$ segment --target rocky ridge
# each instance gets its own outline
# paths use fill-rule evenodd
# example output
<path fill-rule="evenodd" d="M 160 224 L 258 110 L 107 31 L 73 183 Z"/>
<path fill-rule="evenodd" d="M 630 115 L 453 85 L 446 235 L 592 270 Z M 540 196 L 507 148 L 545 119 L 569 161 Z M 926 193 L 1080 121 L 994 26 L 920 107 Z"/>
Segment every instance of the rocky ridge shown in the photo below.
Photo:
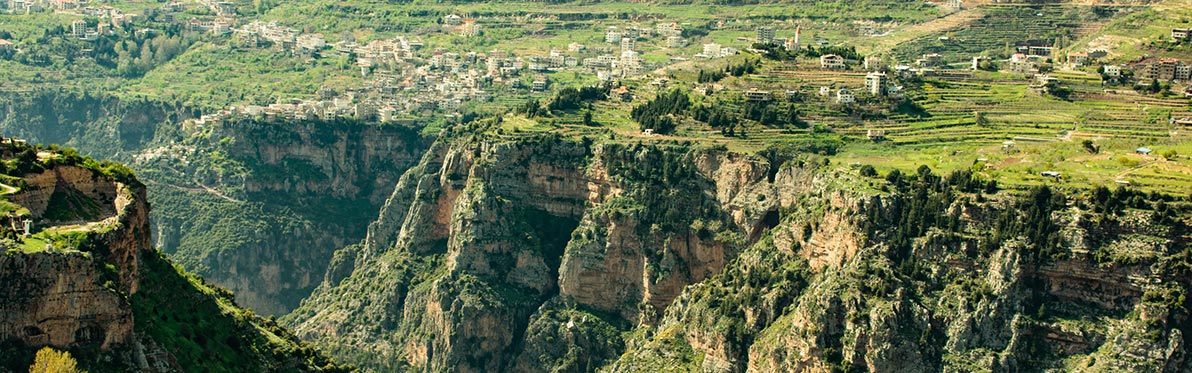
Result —
<path fill-rule="evenodd" d="M 338 252 L 321 286 L 283 323 L 342 358 L 379 370 L 454 371 L 643 371 L 665 366 L 704 371 L 868 370 L 881 371 L 1016 369 L 1027 366 L 1186 369 L 1183 335 L 1188 319 L 1165 289 L 1179 293 L 1189 285 L 1168 268 L 1186 248 L 1185 210 L 1161 232 L 1089 223 L 1125 218 L 1083 207 L 1082 197 L 1055 197 L 1054 209 L 1028 215 L 1013 192 L 982 191 L 980 179 L 969 175 L 942 177 L 927 172 L 894 181 L 867 179 L 831 166 L 815 155 L 747 156 L 712 148 L 577 141 L 548 136 L 501 139 L 447 133 L 400 180 L 362 244 Z M 1133 247 L 1151 241 L 1153 255 L 1128 265 L 1105 259 L 1110 247 Z M 1034 218 L 1041 229 L 1013 225 Z M 1114 358 L 1122 351 L 1137 359 Z M 924 222 L 904 229 L 905 221 Z"/>

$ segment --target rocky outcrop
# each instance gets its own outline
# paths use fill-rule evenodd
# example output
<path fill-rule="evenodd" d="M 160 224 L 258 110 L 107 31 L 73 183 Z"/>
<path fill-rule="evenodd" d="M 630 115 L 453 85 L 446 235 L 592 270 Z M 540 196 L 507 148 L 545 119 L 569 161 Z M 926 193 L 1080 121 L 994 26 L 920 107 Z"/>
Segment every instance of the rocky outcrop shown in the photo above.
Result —
<path fill-rule="evenodd" d="M 82 167 L 69 165 L 60 165 L 45 171 L 23 176 L 24 184 L 18 192 L 7 197 L 11 202 L 29 209 L 32 219 L 43 219 L 52 202 L 59 209 L 74 207 L 75 210 L 86 210 L 73 215 L 82 215 L 93 220 L 101 220 L 115 215 L 118 209 L 115 203 L 118 185 L 109 178 L 91 170 Z M 89 201 L 93 203 L 73 207 L 70 199 L 78 199 L 82 202 Z"/>
<path fill-rule="evenodd" d="M 0 339 L 16 338 L 28 345 L 48 345 L 63 348 L 96 346 L 105 350 L 133 342 L 133 313 L 126 297 L 137 292 L 140 278 L 139 256 L 149 250 L 148 209 L 143 188 L 119 183 L 95 170 L 73 165 L 55 165 L 39 173 L 24 176 L 23 191 L 10 196 L 11 201 L 29 209 L 34 217 L 38 217 L 51 202 L 48 191 L 68 189 L 78 193 L 83 203 L 90 206 L 104 206 L 105 215 L 97 217 L 97 225 L 84 231 L 85 237 L 77 249 L 56 250 L 28 253 L 14 248 L 0 258 L 0 276 L 6 285 L 0 298 L 3 320 L 0 324 Z"/>

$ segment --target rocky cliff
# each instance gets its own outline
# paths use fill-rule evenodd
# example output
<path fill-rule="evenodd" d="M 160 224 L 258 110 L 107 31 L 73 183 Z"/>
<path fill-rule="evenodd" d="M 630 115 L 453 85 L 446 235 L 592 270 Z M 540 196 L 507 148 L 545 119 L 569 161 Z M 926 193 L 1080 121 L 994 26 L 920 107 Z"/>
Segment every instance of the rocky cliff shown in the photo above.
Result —
<path fill-rule="evenodd" d="M 42 151 L 42 159 L 27 167 L 35 170 L 14 181 L 13 175 L 6 176 L 5 182 L 20 185 L 20 190 L 5 196 L 5 205 L 21 209 L 38 222 L 35 234 L 14 239 L 11 230 L 4 230 L 6 250 L 0 260 L 0 328 L 0 371 L 26 371 L 38 346 L 49 346 L 74 352 L 83 366 L 94 371 L 250 371 L 273 370 L 300 371 L 341 369 L 316 351 L 301 347 L 296 339 L 275 324 L 236 307 L 228 292 L 212 287 L 173 266 L 151 247 L 148 205 L 144 186 L 118 165 L 101 164 L 85 158 Z M 84 220 L 63 222 L 49 217 L 53 210 L 95 206 L 99 215 L 74 211 L 70 215 Z"/>
<path fill-rule="evenodd" d="M 1031 368 L 1188 370 L 1184 355 L 1188 323 L 1185 309 L 1188 201 L 1157 196 L 1125 209 L 1098 211 L 1085 196 L 1001 191 L 968 173 L 941 177 L 929 172 L 887 180 L 865 178 L 813 155 L 766 153 L 765 158 L 685 145 L 636 145 L 542 136 L 501 137 L 447 132 L 401 179 L 362 243 L 339 251 L 316 292 L 282 322 L 337 356 L 380 371 L 653 371 L 663 367 L 695 371 L 921 371 L 1018 370 Z M 1135 220 L 1153 215 L 1163 228 L 1150 228 Z"/>

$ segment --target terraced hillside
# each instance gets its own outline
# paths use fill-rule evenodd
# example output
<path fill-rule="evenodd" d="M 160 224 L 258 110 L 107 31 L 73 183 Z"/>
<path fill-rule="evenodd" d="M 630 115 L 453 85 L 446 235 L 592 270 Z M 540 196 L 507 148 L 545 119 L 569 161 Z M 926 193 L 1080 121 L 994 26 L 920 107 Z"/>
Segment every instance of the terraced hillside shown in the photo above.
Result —
<path fill-rule="evenodd" d="M 964 61 L 971 57 L 980 55 L 1008 57 L 1007 46 L 1031 40 L 1043 41 L 1050 45 L 1057 40 L 1075 40 L 1097 30 L 1105 21 L 1135 11 L 1129 7 L 1076 6 L 1070 5 L 987 5 L 975 10 L 983 16 L 956 28 L 942 33 L 929 34 L 894 47 L 891 53 L 905 59 L 913 59 L 927 53 L 939 53 L 945 55 L 947 60 L 955 62 Z"/>

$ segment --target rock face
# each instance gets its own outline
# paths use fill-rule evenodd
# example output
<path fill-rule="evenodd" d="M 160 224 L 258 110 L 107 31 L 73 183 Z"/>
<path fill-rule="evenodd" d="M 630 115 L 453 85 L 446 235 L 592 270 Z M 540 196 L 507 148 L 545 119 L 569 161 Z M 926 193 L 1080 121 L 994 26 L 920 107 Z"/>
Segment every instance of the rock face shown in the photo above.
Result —
<path fill-rule="evenodd" d="M 81 253 L 33 254 L 11 254 L 0 257 L 0 272 L 5 286 L 0 297 L 0 321 L 0 339 L 16 338 L 32 346 L 48 345 L 63 348 L 95 345 L 105 349 L 132 341 L 133 317 L 130 305 L 116 290 L 102 286 L 105 281 L 92 257 Z"/>
<path fill-rule="evenodd" d="M 86 346 L 98 346 L 105 350 L 117 345 L 126 345 L 133 341 L 133 313 L 126 296 L 137 292 L 139 284 L 139 256 L 149 250 L 148 209 L 143 188 L 122 184 L 93 170 L 71 165 L 58 165 L 41 172 L 25 176 L 22 191 L 9 196 L 10 201 L 28 208 L 33 218 L 41 218 L 51 200 L 52 191 L 69 190 L 80 195 L 84 205 L 102 206 L 99 224 L 110 227 L 87 233 L 86 252 L 72 250 L 26 253 L 15 250 L 0 257 L 0 276 L 6 285 L 0 298 L 3 320 L 0 324 L 0 340 L 15 338 L 29 345 L 48 345 L 63 348 Z"/>
<path fill-rule="evenodd" d="M 767 177 L 764 161 L 723 152 L 616 145 L 592 145 L 545 137 L 526 141 L 494 142 L 464 140 L 439 142 L 402 179 L 354 259 L 354 271 L 334 268 L 324 285 L 298 311 L 284 319 L 306 336 L 345 350 L 380 344 L 382 353 L 377 360 L 363 362 L 381 369 L 394 368 L 378 360 L 399 356 L 407 364 L 429 370 L 492 371 L 533 364 L 513 358 L 523 347 L 522 339 L 534 313 L 580 315 L 580 325 L 588 310 L 615 315 L 615 319 L 652 324 L 684 287 L 718 273 L 775 207 L 779 196 L 774 189 L 757 185 Z M 615 353 L 615 340 L 595 343 L 576 342 L 591 349 L 583 366 L 596 367 Z M 545 337 L 558 319 L 536 317 L 534 336 Z M 379 286 L 398 290 L 388 294 L 371 294 L 361 288 Z M 622 325 L 591 316 L 600 325 Z M 526 341 L 541 350 L 543 340 Z M 381 333 L 373 333 L 371 325 L 382 325 Z"/>
<path fill-rule="evenodd" d="M 26 175 L 23 179 L 26 185 L 20 191 L 8 197 L 11 202 L 28 208 L 32 217 L 36 219 L 42 219 L 51 203 L 55 198 L 66 199 L 74 195 L 79 195 L 88 200 L 97 202 L 92 206 L 78 206 L 84 208 L 91 208 L 94 216 L 98 218 L 104 218 L 114 216 L 118 210 L 114 204 L 117 194 L 117 184 L 108 179 L 90 170 L 76 166 L 58 166 L 44 172 Z M 56 206 L 67 204 L 63 201 L 54 201 Z"/>
<path fill-rule="evenodd" d="M 1188 284 L 1178 276 L 1179 252 L 1187 247 L 1186 211 L 1153 229 L 1142 223 L 1110 224 L 1118 215 L 1055 207 L 1039 212 L 1008 191 L 986 196 L 968 174 L 943 179 L 928 172 L 894 183 L 888 194 L 851 171 L 826 167 L 821 157 L 794 154 L 766 159 L 714 149 L 582 142 L 547 136 L 504 139 L 447 135 L 400 179 L 362 243 L 339 251 L 315 294 L 281 321 L 337 356 L 380 371 L 655 371 L 663 368 L 696 371 L 924 371 L 1017 370 L 1077 363 L 1110 369 L 1185 371 L 1187 315 L 1176 306 Z M 1105 259 L 1137 246 L 1147 255 L 1120 262 Z M 1067 200 L 1043 205 L 1082 204 L 1075 196 Z"/>

